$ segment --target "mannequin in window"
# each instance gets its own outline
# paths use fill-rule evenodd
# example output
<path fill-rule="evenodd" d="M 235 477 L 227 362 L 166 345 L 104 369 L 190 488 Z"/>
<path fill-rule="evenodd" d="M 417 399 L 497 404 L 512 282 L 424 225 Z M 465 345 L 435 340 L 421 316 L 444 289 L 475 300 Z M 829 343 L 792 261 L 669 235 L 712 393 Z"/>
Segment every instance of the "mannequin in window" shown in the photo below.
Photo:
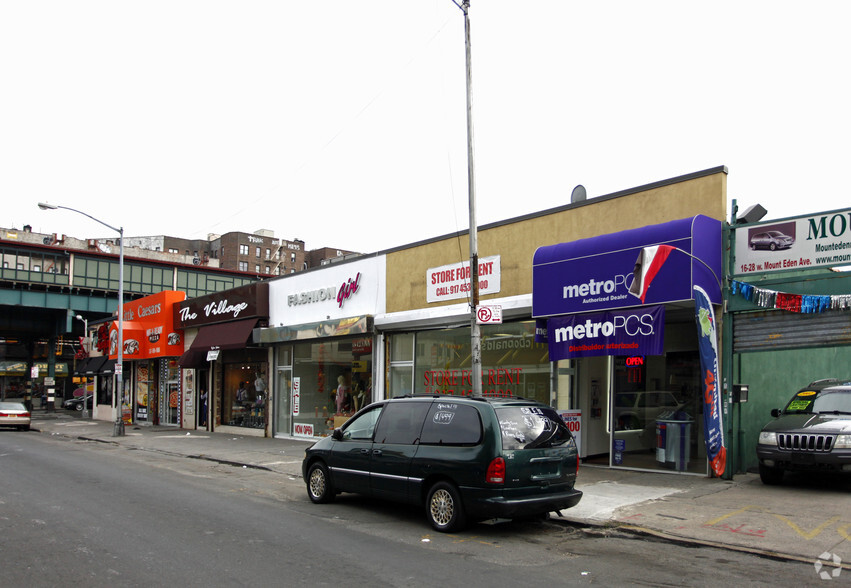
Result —
<path fill-rule="evenodd" d="M 247 382 L 241 382 L 239 383 L 239 387 L 236 393 L 236 402 L 239 404 L 244 404 L 247 400 Z"/>
<path fill-rule="evenodd" d="M 346 384 L 345 378 L 343 375 L 339 375 L 337 381 L 338 379 L 338 384 L 336 396 L 336 410 L 337 414 L 342 413 L 344 408 L 346 405 L 346 397 L 349 392 L 349 388 Z"/>

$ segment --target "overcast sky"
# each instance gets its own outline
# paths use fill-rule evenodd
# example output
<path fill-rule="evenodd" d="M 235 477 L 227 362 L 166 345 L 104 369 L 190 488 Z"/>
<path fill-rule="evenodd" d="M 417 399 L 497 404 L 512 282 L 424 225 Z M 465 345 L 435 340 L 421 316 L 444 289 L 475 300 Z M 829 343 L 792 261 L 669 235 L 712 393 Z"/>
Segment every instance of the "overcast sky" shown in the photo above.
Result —
<path fill-rule="evenodd" d="M 75 208 L 125 230 L 125 234 L 206 238 L 209 233 L 271 229 L 279 238 L 304 240 L 308 249 L 327 247 L 373 252 L 468 228 L 463 12 L 450 0 L 198 1 L 29 1 L 0 3 L 0 189 L 3 227 L 87 237 L 115 235 L 82 216 L 66 211 L 39 211 L 39 200 Z M 568 203 L 573 186 L 584 184 L 589 198 L 721 165 L 729 168 L 728 191 L 742 209 L 758 201 L 773 218 L 851 207 L 848 186 L 851 78 L 851 1 L 606 2 L 471 0 L 476 193 L 479 225 Z"/>

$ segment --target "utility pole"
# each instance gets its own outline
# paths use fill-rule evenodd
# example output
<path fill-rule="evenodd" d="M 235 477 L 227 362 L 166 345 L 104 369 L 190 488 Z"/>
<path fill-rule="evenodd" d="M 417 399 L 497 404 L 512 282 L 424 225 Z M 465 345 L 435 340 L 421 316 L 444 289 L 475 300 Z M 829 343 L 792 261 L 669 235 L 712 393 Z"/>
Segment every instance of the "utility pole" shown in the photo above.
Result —
<path fill-rule="evenodd" d="M 482 392 L 481 333 L 477 318 L 477 309 L 479 302 L 479 280 L 476 208 L 474 165 L 473 134 L 472 105 L 472 72 L 469 9 L 471 1 L 465 0 L 460 4 L 452 0 L 461 9 L 464 15 L 465 35 L 466 70 L 467 146 L 468 166 L 468 190 L 469 212 L 470 283 L 471 327 L 471 355 L 472 397 L 482 397 Z"/>

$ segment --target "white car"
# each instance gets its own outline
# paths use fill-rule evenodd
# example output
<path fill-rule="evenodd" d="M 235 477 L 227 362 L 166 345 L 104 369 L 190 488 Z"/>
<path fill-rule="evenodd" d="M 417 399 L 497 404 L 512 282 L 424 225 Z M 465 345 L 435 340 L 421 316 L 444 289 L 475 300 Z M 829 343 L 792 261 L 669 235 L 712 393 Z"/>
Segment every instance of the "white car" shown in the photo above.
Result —
<path fill-rule="evenodd" d="M 0 426 L 11 426 L 26 431 L 30 429 L 31 421 L 31 414 L 22 403 L 14 402 L 0 402 Z"/>

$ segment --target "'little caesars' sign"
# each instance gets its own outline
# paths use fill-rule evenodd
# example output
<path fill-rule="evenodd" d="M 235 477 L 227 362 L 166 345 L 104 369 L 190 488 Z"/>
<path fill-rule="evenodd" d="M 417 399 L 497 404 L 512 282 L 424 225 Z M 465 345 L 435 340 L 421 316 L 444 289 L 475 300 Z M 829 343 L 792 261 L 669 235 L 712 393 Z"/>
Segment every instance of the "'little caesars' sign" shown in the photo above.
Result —
<path fill-rule="evenodd" d="M 426 277 L 428 303 L 467 298 L 470 294 L 470 260 L 459 263 L 428 269 Z M 500 292 L 501 284 L 500 255 L 478 259 L 479 295 L 494 294 Z"/>
<path fill-rule="evenodd" d="M 734 274 L 740 275 L 754 273 L 809 269 L 828 266 L 851 265 L 851 209 L 830 212 L 739 228 L 735 232 L 736 245 Z"/>

